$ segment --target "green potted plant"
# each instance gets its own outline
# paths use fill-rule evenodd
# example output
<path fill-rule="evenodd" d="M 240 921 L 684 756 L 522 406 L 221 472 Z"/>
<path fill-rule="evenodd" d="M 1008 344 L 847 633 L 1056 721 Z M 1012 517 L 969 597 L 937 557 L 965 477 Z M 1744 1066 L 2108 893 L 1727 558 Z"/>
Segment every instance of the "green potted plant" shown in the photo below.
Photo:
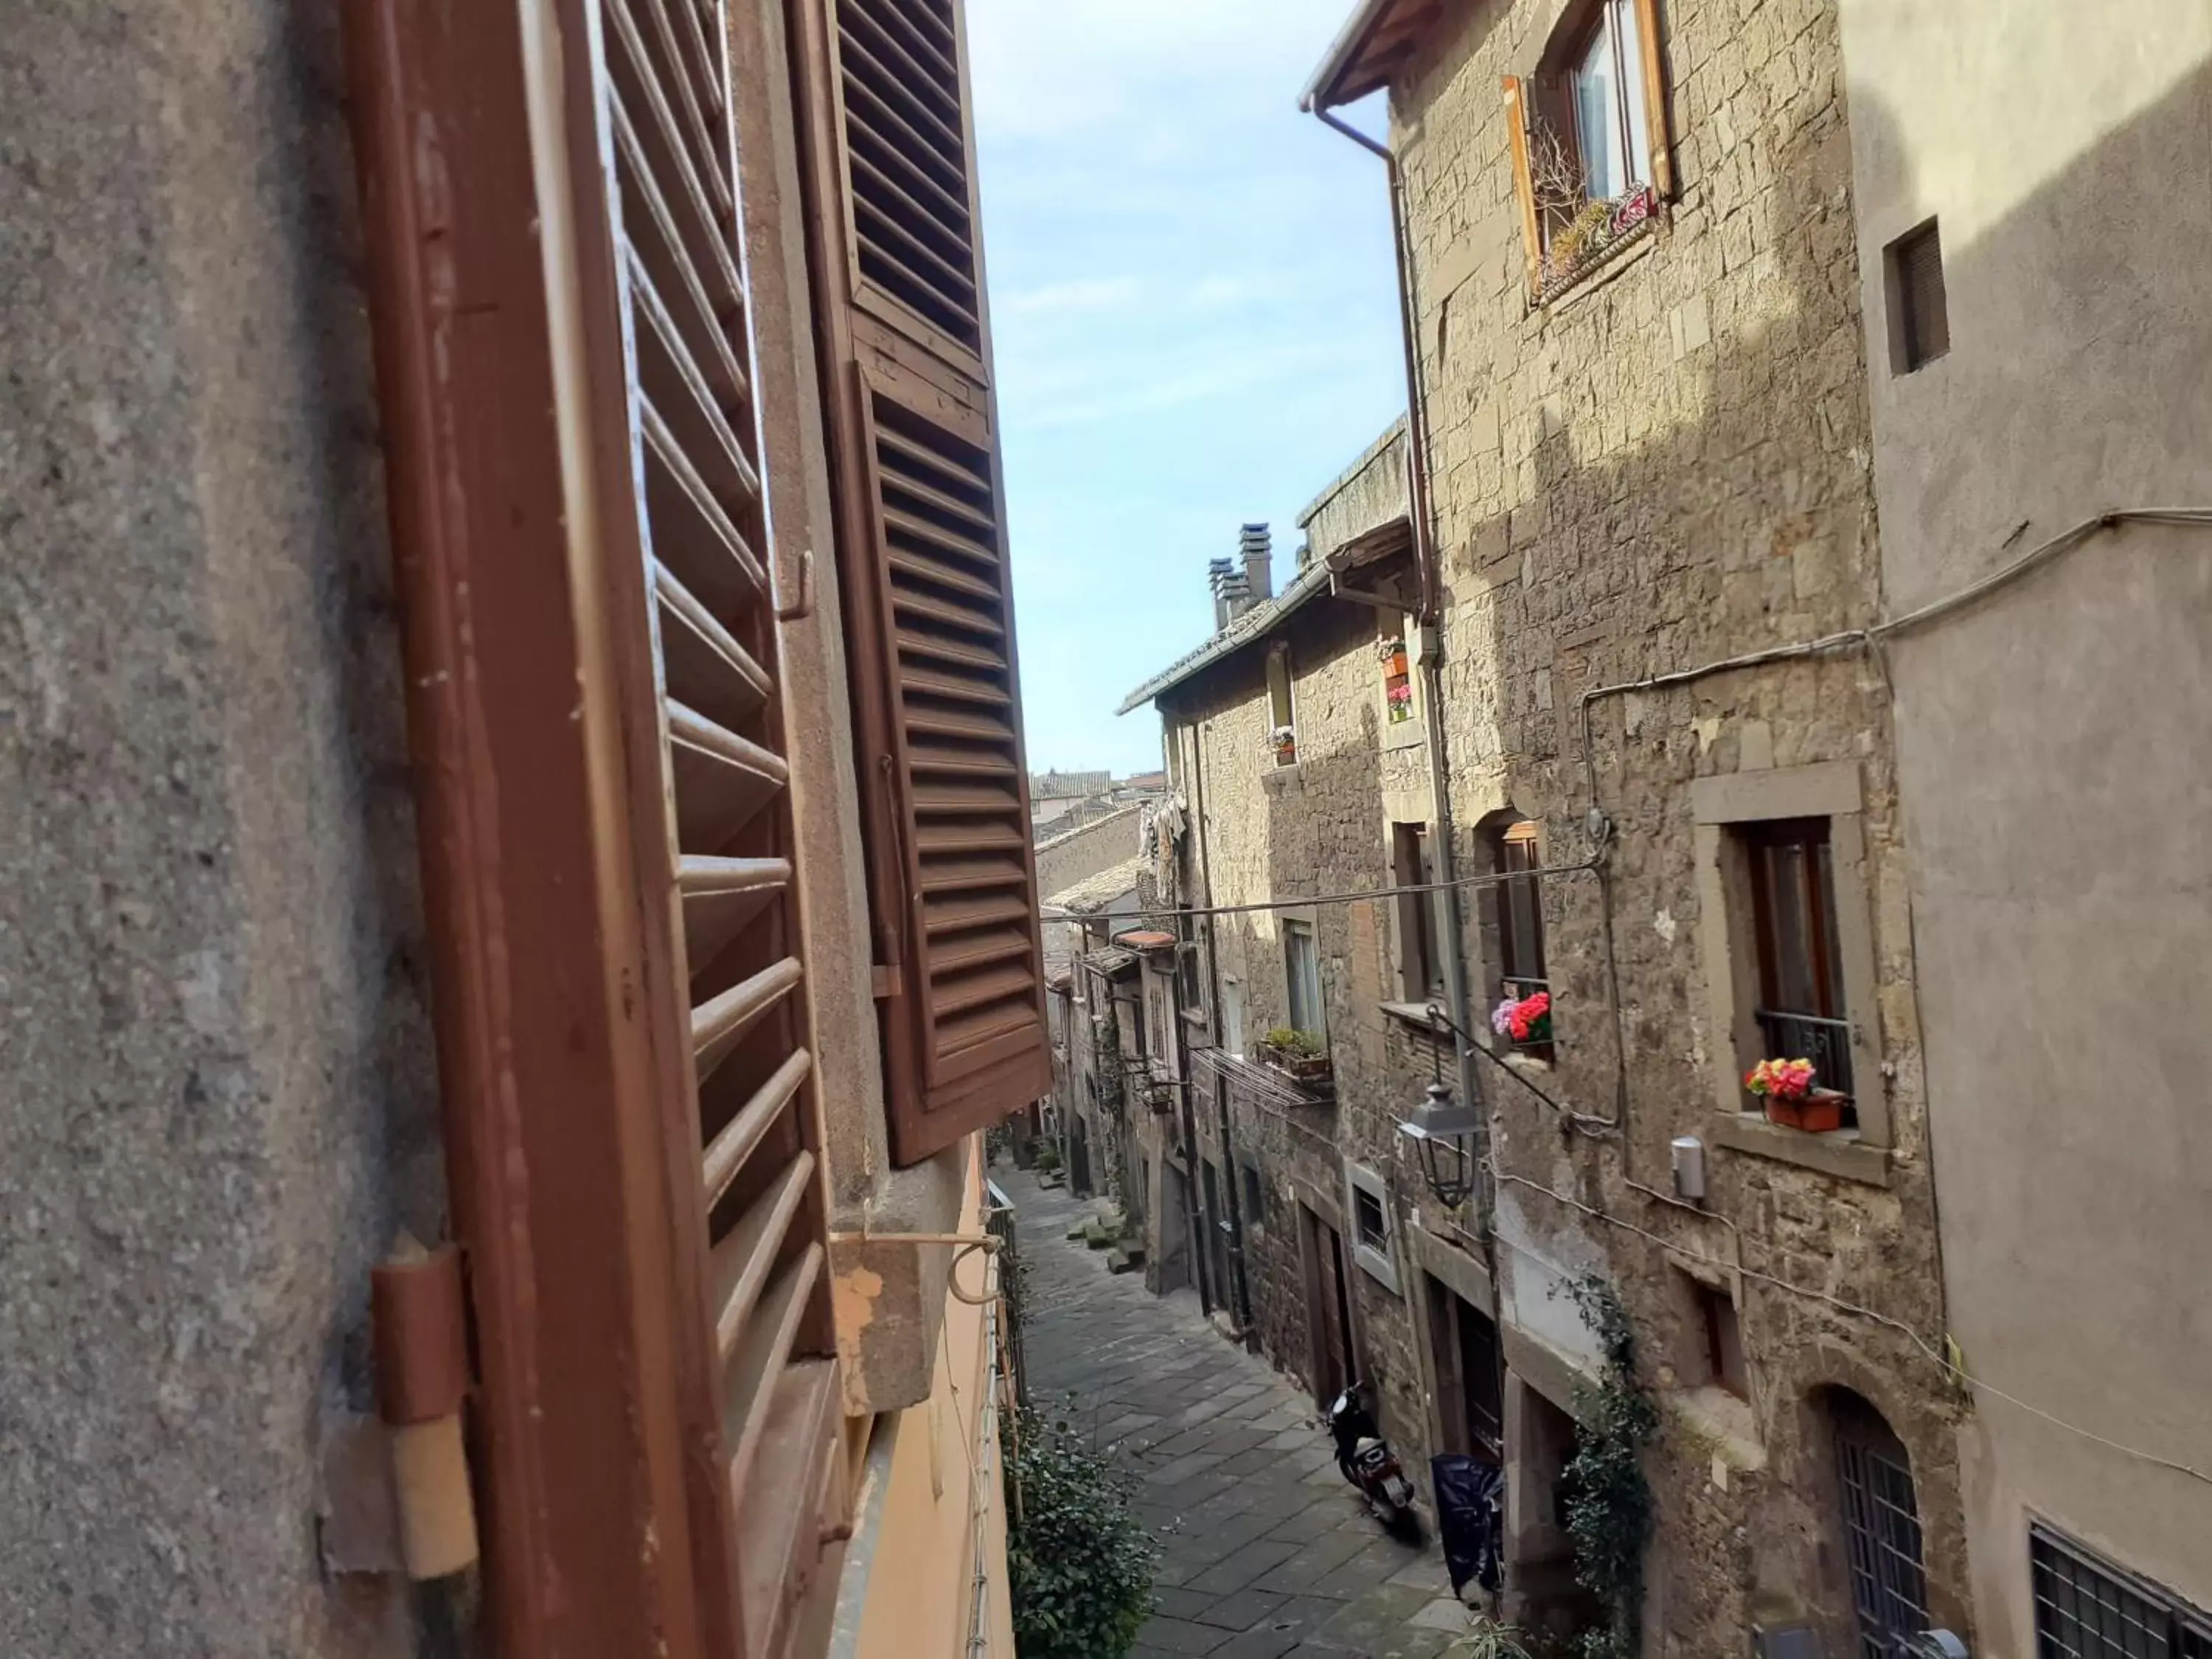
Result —
<path fill-rule="evenodd" d="M 1269 1064 L 1300 1082 L 1328 1079 L 1332 1074 L 1332 1065 L 1323 1039 L 1314 1032 L 1281 1026 L 1269 1031 L 1261 1044 L 1262 1053 Z"/>

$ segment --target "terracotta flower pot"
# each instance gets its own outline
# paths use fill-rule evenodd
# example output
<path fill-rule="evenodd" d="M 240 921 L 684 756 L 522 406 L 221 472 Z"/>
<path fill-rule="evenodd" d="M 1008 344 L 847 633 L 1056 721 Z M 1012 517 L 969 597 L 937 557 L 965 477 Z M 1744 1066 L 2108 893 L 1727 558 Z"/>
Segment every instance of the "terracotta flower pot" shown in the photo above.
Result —
<path fill-rule="evenodd" d="M 1843 1127 L 1843 1110 L 1846 1097 L 1836 1091 L 1816 1088 L 1802 1099 L 1793 1100 L 1772 1095 L 1765 1097 L 1765 1115 L 1771 1123 L 1813 1133 L 1830 1133 Z"/>

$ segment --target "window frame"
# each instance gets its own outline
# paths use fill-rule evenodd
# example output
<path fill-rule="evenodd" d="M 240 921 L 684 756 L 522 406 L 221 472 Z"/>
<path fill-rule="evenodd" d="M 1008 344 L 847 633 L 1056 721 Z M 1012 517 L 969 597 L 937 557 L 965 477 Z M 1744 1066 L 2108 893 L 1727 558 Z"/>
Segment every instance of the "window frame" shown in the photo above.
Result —
<path fill-rule="evenodd" d="M 1347 1159 L 1345 1164 L 1345 1243 L 1358 1267 L 1394 1295 L 1402 1294 L 1401 1277 L 1396 1261 L 1399 1230 L 1388 1184 L 1376 1170 Z M 1364 1195 L 1374 1203 L 1382 1222 L 1380 1244 L 1368 1243 L 1361 1222 L 1359 1199 Z"/>
<path fill-rule="evenodd" d="M 1269 720 L 1267 746 L 1279 768 L 1297 764 L 1295 685 L 1287 641 L 1278 641 L 1271 645 L 1265 659 Z M 1288 732 L 1287 741 L 1281 734 Z"/>
<path fill-rule="evenodd" d="M 1543 867 L 1542 827 L 1538 820 L 1520 817 L 1510 811 L 1495 815 L 1481 832 L 1494 874 L 1504 875 L 1519 869 L 1514 879 L 1492 883 L 1485 901 L 1494 953 L 1489 976 L 1490 1001 L 1492 1007 L 1508 994 L 1524 998 L 1538 990 L 1551 992 L 1540 872 Z M 1553 1012 L 1554 1038 L 1550 1042 L 1515 1042 L 1509 1036 L 1497 1039 L 1510 1052 L 1549 1064 L 1555 1057 L 1559 1022 L 1556 1005 Z M 1530 939 L 1524 939 L 1516 910 L 1516 900 L 1525 897 Z M 1516 970 L 1534 968 L 1534 974 Z"/>
<path fill-rule="evenodd" d="M 1882 1036 L 1861 775 L 1856 762 L 1836 762 L 1703 776 L 1692 782 L 1701 962 L 1706 985 L 1711 1076 L 1720 1146 L 1791 1161 L 1874 1185 L 1887 1185 L 1893 1133 L 1882 1073 Z M 1772 1125 L 1748 1109 L 1741 1078 L 1765 1052 L 1756 1015 L 1761 990 L 1743 828 L 1779 819 L 1827 818 L 1838 962 L 1852 1076 L 1857 1084 L 1857 1127 L 1818 1135 Z"/>
<path fill-rule="evenodd" d="M 1326 1049 L 1328 1040 L 1326 996 L 1322 982 L 1317 932 L 1312 921 L 1286 917 L 1282 924 L 1285 1019 L 1291 1029 L 1307 1032 L 1319 1038 Z M 1310 953 L 1310 1010 L 1302 1011 L 1298 1006 L 1297 975 L 1294 968 L 1297 942 L 1302 940 Z M 1312 1024 L 1303 1023 L 1299 1017 L 1302 1012 L 1311 1012 Z"/>
<path fill-rule="evenodd" d="M 1443 948 L 1446 922 L 1441 913 L 1442 892 L 1400 892 L 1396 901 L 1396 973 L 1404 1003 L 1425 1006 L 1445 995 Z M 1428 823 L 1393 822 L 1389 825 L 1393 883 L 1401 887 L 1426 885 L 1435 881 L 1434 831 Z"/>

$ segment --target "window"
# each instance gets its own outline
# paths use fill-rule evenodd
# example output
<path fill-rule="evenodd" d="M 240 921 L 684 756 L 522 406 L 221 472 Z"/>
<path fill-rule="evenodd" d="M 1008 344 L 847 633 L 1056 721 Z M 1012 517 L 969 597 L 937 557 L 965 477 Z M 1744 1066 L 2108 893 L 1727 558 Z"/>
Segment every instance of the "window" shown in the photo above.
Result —
<path fill-rule="evenodd" d="M 1325 1035 L 1325 1017 L 1323 1012 L 1317 951 L 1312 924 L 1295 921 L 1284 923 L 1284 932 L 1288 1018 L 1292 1029 L 1321 1036 Z"/>
<path fill-rule="evenodd" d="M 1601 0 L 1577 48 L 1573 51 L 1566 76 L 1574 149 L 1585 198 L 1591 201 L 1619 200 L 1636 186 L 1651 183 L 1650 138 L 1646 113 L 1642 43 L 1634 0 Z"/>
<path fill-rule="evenodd" d="M 1763 1058 L 1805 1058 L 1814 1062 L 1817 1084 L 1848 1097 L 1852 1093 L 1850 1029 L 1845 1018 L 1831 825 L 1826 817 L 1765 822 L 1741 827 L 1751 891 L 1760 1001 L 1756 1012 Z"/>
<path fill-rule="evenodd" d="M 1738 1311 L 1733 1297 L 1725 1290 L 1693 1279 L 1690 1282 L 1700 1316 L 1705 1381 L 1747 1401 L 1750 1396 Z"/>
<path fill-rule="evenodd" d="M 1346 1164 L 1346 1186 L 1353 1256 L 1359 1267 L 1395 1294 L 1400 1288 L 1393 1238 L 1394 1228 L 1389 1189 L 1380 1176 L 1361 1166 Z"/>
<path fill-rule="evenodd" d="M 1260 1230 L 1265 1227 L 1266 1207 L 1264 1186 L 1258 1168 L 1247 1162 L 1239 1165 L 1242 1184 L 1242 1200 L 1243 1218 L 1247 1228 Z"/>
<path fill-rule="evenodd" d="M 1898 374 L 1910 374 L 1947 354 L 1949 345 L 1947 296 L 1937 221 L 1931 219 L 1889 245 L 1884 255 L 1893 368 Z"/>
<path fill-rule="evenodd" d="M 1878 1186 L 1891 1182 L 1889 1105 L 1879 1076 L 1882 1053 L 1877 988 L 1880 981 L 1859 764 L 1846 760 L 1705 775 L 1692 781 L 1699 940 L 1711 1031 L 1710 1077 L 1721 1120 L 1714 1130 L 1722 1146 Z M 1814 1086 L 1839 1093 L 1781 1104 L 1747 1095 L 1745 1075 L 1765 1058 L 1805 1058 L 1815 1066 Z M 1904 950 L 1910 941 L 1884 939 L 1886 949 Z"/>
<path fill-rule="evenodd" d="M 1224 978 L 1222 988 L 1222 1021 L 1221 1046 L 1229 1054 L 1242 1058 L 1245 1051 L 1245 1005 L 1244 988 L 1241 982 L 1232 978 Z"/>
<path fill-rule="evenodd" d="M 1386 612 L 1383 616 L 1384 632 L 1380 645 L 1379 653 L 1387 723 L 1393 726 L 1411 722 L 1417 712 L 1407 641 L 1407 617 Z"/>
<path fill-rule="evenodd" d="M 1288 647 L 1279 644 L 1271 648 L 1267 659 L 1267 678 L 1272 724 L 1268 741 L 1277 765 L 1294 765 L 1297 758 Z"/>
<path fill-rule="evenodd" d="M 1551 989 L 1547 975 L 1539 871 L 1542 866 L 1539 826 L 1532 821 L 1513 822 L 1495 833 L 1491 850 L 1495 871 L 1512 877 L 1491 887 L 1497 941 L 1499 1002 L 1523 1003 L 1540 994 L 1548 999 Z M 1501 1034 L 1521 1052 L 1547 1061 L 1553 1056 L 1547 1005 L 1547 1022 L 1537 1029 L 1541 1034 L 1515 1039 L 1510 1027 Z"/>
<path fill-rule="evenodd" d="M 1873 1405 L 1848 1389 L 1831 1389 L 1824 1396 L 1833 1431 L 1844 1533 L 1861 1659 L 1891 1659 L 1903 1640 L 1929 1628 L 1921 1531 L 1908 1451 Z"/>
<path fill-rule="evenodd" d="M 2103 1562 L 2039 1523 L 2032 1528 L 2030 1547 L 2038 1659 L 2212 1659 L 2212 1620 L 2161 1589 Z"/>
<path fill-rule="evenodd" d="M 1423 1002 L 1443 994 L 1444 981 L 1441 943 L 1445 935 L 1441 891 L 1401 893 L 1397 899 L 1399 963 L 1401 994 L 1406 1002 Z M 1430 830 L 1425 825 L 1399 823 L 1391 826 L 1394 884 L 1401 887 L 1420 886 L 1435 880 Z"/>
<path fill-rule="evenodd" d="M 1206 1003 L 1201 970 L 1201 943 L 1194 939 L 1179 945 L 1176 955 L 1176 983 L 1181 1008 L 1186 1015 L 1197 1014 L 1203 1017 Z"/>
<path fill-rule="evenodd" d="M 1650 227 L 1657 200 L 1673 192 L 1656 0 L 1582 0 L 1566 8 L 1532 77 L 1507 76 L 1504 87 L 1516 189 L 1522 216 L 1528 279 L 1534 298 L 1546 299 Z"/>

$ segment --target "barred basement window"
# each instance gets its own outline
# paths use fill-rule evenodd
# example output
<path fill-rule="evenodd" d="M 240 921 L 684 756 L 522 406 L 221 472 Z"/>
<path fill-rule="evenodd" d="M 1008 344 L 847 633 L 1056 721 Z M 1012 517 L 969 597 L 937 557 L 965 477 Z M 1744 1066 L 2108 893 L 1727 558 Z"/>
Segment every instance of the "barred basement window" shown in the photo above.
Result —
<path fill-rule="evenodd" d="M 2031 1530 L 2031 1557 L 2038 1659 L 2212 1659 L 2212 1618 L 2185 1604 L 2171 1593 L 2099 1559 L 2039 1523 Z"/>

